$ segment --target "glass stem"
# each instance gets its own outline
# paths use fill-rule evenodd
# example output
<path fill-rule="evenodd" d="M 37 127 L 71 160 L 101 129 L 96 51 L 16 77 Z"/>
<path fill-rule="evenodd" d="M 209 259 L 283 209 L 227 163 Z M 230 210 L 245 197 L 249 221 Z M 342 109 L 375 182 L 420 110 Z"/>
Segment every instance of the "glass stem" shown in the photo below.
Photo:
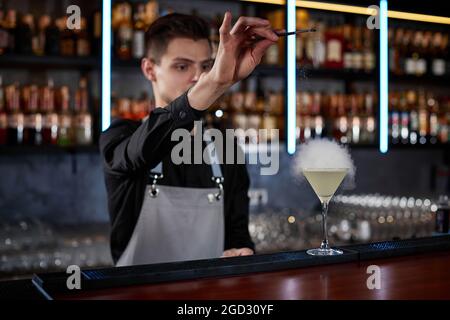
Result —
<path fill-rule="evenodd" d="M 322 249 L 329 249 L 328 243 L 327 226 L 327 219 L 328 205 L 328 201 L 324 201 L 323 203 L 322 201 L 322 218 L 323 236 L 323 240 L 320 247 Z"/>

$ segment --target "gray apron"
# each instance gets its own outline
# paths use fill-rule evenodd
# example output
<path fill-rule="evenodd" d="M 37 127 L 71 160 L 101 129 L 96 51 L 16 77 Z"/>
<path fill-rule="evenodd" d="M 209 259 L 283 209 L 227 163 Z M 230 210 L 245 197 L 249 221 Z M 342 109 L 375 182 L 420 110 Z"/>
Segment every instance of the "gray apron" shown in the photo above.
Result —
<path fill-rule="evenodd" d="M 115 266 L 125 266 L 214 258 L 218 258 L 223 254 L 224 246 L 224 215 L 223 192 L 223 179 L 214 144 L 210 141 L 207 146 L 209 158 L 212 168 L 213 175 L 212 179 L 216 184 L 217 188 L 188 188 L 156 185 L 157 180 L 162 178 L 162 162 L 150 172 L 154 182 L 147 186 L 143 203 L 138 220 L 131 238 L 125 250 Z"/>

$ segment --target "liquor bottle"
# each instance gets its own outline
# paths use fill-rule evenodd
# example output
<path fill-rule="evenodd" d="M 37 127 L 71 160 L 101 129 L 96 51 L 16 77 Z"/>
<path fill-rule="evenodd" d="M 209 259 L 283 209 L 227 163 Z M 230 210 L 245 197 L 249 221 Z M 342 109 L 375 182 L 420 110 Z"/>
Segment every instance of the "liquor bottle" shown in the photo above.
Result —
<path fill-rule="evenodd" d="M 421 76 L 425 74 L 427 71 L 427 64 L 425 56 L 426 54 L 426 50 L 427 44 L 422 31 L 417 31 L 415 34 L 414 40 L 416 51 L 417 56 L 416 61 L 416 68 L 415 73 L 417 76 Z"/>
<path fill-rule="evenodd" d="M 49 25 L 45 28 L 45 38 L 44 51 L 46 55 L 54 56 L 60 54 L 61 30 L 60 32 L 59 23 L 60 20 L 53 20 L 55 21 L 50 21 Z"/>
<path fill-rule="evenodd" d="M 79 82 L 79 87 L 76 92 L 75 99 L 75 120 L 74 118 L 75 143 L 78 145 L 87 145 L 92 144 L 92 118 L 90 112 L 89 114 L 88 101 L 87 82 L 86 78 L 81 78 Z"/>
<path fill-rule="evenodd" d="M 145 15 L 145 4 L 141 3 L 137 5 L 136 11 L 133 17 L 134 22 L 134 26 L 132 42 L 132 57 L 138 59 L 142 58 L 145 53 L 145 23 L 144 19 Z"/>
<path fill-rule="evenodd" d="M 43 112 L 43 119 L 42 130 L 43 144 L 50 145 L 56 145 L 58 136 L 58 115 L 55 111 L 55 102 L 54 87 L 53 80 L 49 78 L 48 84 L 41 89 L 41 108 Z"/>
<path fill-rule="evenodd" d="M 58 118 L 59 121 L 58 126 L 58 135 L 57 144 L 61 146 L 67 146 L 71 145 L 73 140 L 72 129 L 72 117 L 69 104 L 70 100 L 69 89 L 67 86 L 62 86 L 59 92 L 60 108 Z"/>
<path fill-rule="evenodd" d="M 133 30 L 131 20 L 131 5 L 127 2 L 123 2 L 120 7 L 120 13 L 121 19 L 117 31 L 116 44 L 115 42 L 116 48 L 116 54 L 118 58 L 126 60 L 131 58 Z"/>
<path fill-rule="evenodd" d="M 400 115 L 398 110 L 399 106 L 399 98 L 397 93 L 392 93 L 390 96 L 390 109 L 392 110 L 390 116 L 390 135 L 389 133 L 391 143 L 394 144 L 398 144 L 399 142 L 400 128 Z"/>
<path fill-rule="evenodd" d="M 35 22 L 34 17 L 30 14 L 31 15 L 27 15 L 27 19 L 31 32 L 31 41 L 32 53 L 35 55 L 40 55 L 41 53 L 40 45 L 39 40 L 39 36 L 38 27 Z"/>
<path fill-rule="evenodd" d="M 312 135 L 312 127 L 313 123 L 312 122 L 311 115 L 312 97 L 310 92 L 302 92 L 300 95 L 300 132 L 300 141 L 305 142 L 311 139 Z"/>
<path fill-rule="evenodd" d="M 363 123 L 363 127 L 361 141 L 363 143 L 375 143 L 375 128 L 374 107 L 375 101 L 373 93 L 365 93 L 364 96 L 364 109 L 365 119 Z"/>
<path fill-rule="evenodd" d="M 399 130 L 400 136 L 400 140 L 402 144 L 408 144 L 409 140 L 410 116 L 408 109 L 407 100 L 405 94 L 401 94 L 399 99 L 400 121 L 400 126 Z"/>
<path fill-rule="evenodd" d="M 407 92 L 406 91 L 406 96 L 408 107 L 410 118 L 410 122 L 409 143 L 414 145 L 418 142 L 419 138 L 419 114 L 417 111 L 417 97 L 416 93 L 412 90 L 411 90 Z"/>
<path fill-rule="evenodd" d="M 302 36 L 304 36 L 305 46 L 305 50 L 306 58 L 305 65 L 310 65 L 314 63 L 315 53 L 315 42 L 317 41 L 314 33 L 303 33 Z M 314 27 L 314 21 L 310 20 L 309 21 L 307 26 L 308 30 Z"/>
<path fill-rule="evenodd" d="M 6 52 L 9 53 L 13 53 L 15 52 L 15 48 L 17 23 L 17 18 L 16 11 L 14 10 L 8 10 L 6 16 L 4 24 L 4 26 L 6 30 L 8 35 L 7 38 L 7 43 L 8 41 Z"/>
<path fill-rule="evenodd" d="M 362 127 L 360 114 L 362 107 L 359 97 L 357 94 L 352 94 L 350 95 L 351 107 L 350 113 L 351 125 L 351 130 L 350 135 L 351 139 L 351 143 L 357 144 L 361 142 L 361 125 Z"/>
<path fill-rule="evenodd" d="M 360 25 L 356 25 L 352 28 L 353 34 L 352 32 L 353 46 L 353 62 L 352 66 L 355 71 L 361 71 L 364 67 L 364 62 L 363 41 L 363 29 Z"/>
<path fill-rule="evenodd" d="M 32 16 L 28 14 L 23 16 L 16 28 L 15 43 L 15 52 L 19 54 L 25 54 L 27 55 L 32 53 Z"/>
<path fill-rule="evenodd" d="M 419 130 L 419 142 L 420 144 L 424 144 L 428 143 L 427 138 L 429 134 L 429 115 L 428 113 L 425 92 L 422 90 L 419 91 L 418 100 L 418 108 Z"/>
<path fill-rule="evenodd" d="M 316 68 L 322 68 L 325 62 L 326 56 L 325 38 L 324 33 L 325 26 L 323 22 L 319 20 L 316 25 L 316 30 L 317 37 L 315 42 L 314 40 L 314 45 L 313 66 Z"/>
<path fill-rule="evenodd" d="M 426 98 L 427 104 L 427 110 L 429 110 L 429 135 L 428 140 L 430 144 L 436 144 L 438 141 L 439 124 L 438 119 L 438 113 L 437 115 L 439 108 L 438 101 L 436 100 L 432 94 L 428 93 Z"/>
<path fill-rule="evenodd" d="M 7 135 L 8 145 L 22 145 L 23 141 L 24 116 L 20 109 L 20 93 L 18 88 L 18 84 L 13 84 L 6 87 L 5 91 L 6 101 L 7 110 L 9 111 L 8 118 L 8 124 Z"/>
<path fill-rule="evenodd" d="M 0 3 L 0 55 L 1 55 L 7 52 L 8 48 L 8 31 L 5 26 L 5 12 L 3 8 Z"/>
<path fill-rule="evenodd" d="M 370 72 L 374 70 L 375 68 L 376 61 L 375 57 L 374 48 L 373 31 L 367 28 L 361 28 L 364 30 L 363 33 L 363 65 L 364 69 L 366 72 Z"/>
<path fill-rule="evenodd" d="M 352 37 L 353 29 L 352 25 L 347 23 L 343 27 L 343 38 L 344 42 L 343 57 L 343 67 L 346 69 L 352 69 L 353 67 L 353 52 L 354 48 L 353 46 L 354 42 Z"/>
<path fill-rule="evenodd" d="M 441 76 L 445 74 L 446 72 L 446 65 L 445 48 L 441 47 L 444 45 L 444 38 L 441 32 L 436 32 L 433 37 L 432 42 L 432 46 L 433 54 L 431 70 L 432 70 L 432 74 L 436 76 Z"/>
<path fill-rule="evenodd" d="M 145 14 L 144 19 L 146 27 L 147 27 L 153 23 L 159 16 L 159 4 L 157 0 L 151 0 L 146 2 L 145 7 Z"/>
<path fill-rule="evenodd" d="M 420 74 L 420 69 L 418 69 L 417 63 L 419 59 L 419 55 L 418 50 L 420 44 L 419 37 L 417 37 L 415 32 L 411 30 L 406 30 L 405 35 L 405 39 L 407 39 L 403 41 L 408 42 L 407 47 L 405 63 L 405 73 L 409 75 L 413 75 Z"/>
<path fill-rule="evenodd" d="M 38 89 L 36 85 L 32 85 L 23 87 L 23 100 L 25 108 L 24 119 L 23 142 L 26 145 L 38 145 L 42 144 L 42 115 L 38 111 L 38 102 L 39 94 Z"/>
<path fill-rule="evenodd" d="M 6 145 L 7 143 L 7 134 L 8 122 L 5 103 L 5 98 L 1 74 L 0 77 L 0 145 Z"/>
<path fill-rule="evenodd" d="M 58 19 L 57 18 L 56 22 L 60 31 L 60 54 L 63 56 L 74 56 L 76 53 L 76 45 L 74 33 L 69 29 L 67 27 L 67 17 L 63 17 Z"/>
<path fill-rule="evenodd" d="M 296 58 L 297 62 L 301 65 L 305 65 L 306 55 L 306 48 L 305 35 L 303 34 L 297 34 L 296 37 Z M 298 9 L 300 10 L 296 10 L 296 22 L 299 29 L 304 28 L 306 28 L 308 24 L 309 16 L 308 11 L 303 9 Z"/>
<path fill-rule="evenodd" d="M 79 30 L 75 30 L 76 48 L 76 52 L 77 56 L 89 56 L 91 52 L 89 37 L 87 31 L 87 22 L 86 18 L 82 17 L 80 20 L 80 28 Z"/>
<path fill-rule="evenodd" d="M 335 20 L 327 30 L 325 34 L 326 50 L 327 53 L 325 65 L 328 68 L 343 68 L 343 41 L 342 36 L 340 32 L 340 28 Z"/>
<path fill-rule="evenodd" d="M 440 51 L 442 56 L 445 61 L 445 74 L 450 74 L 450 66 L 449 55 L 450 57 L 449 48 L 449 34 L 447 33 L 445 33 L 443 37 L 443 41 L 441 42 L 441 46 Z"/>
<path fill-rule="evenodd" d="M 438 141 L 443 144 L 449 143 L 450 139 L 450 112 L 446 113 L 445 111 L 441 111 L 438 121 L 439 121 L 439 128 Z"/>
<path fill-rule="evenodd" d="M 51 20 L 49 16 L 48 15 L 44 15 L 39 18 L 38 22 L 37 35 L 37 42 L 35 50 L 35 54 L 38 55 L 42 55 L 45 53 L 46 33 L 47 28 L 50 26 Z"/>
<path fill-rule="evenodd" d="M 397 29 L 393 29 L 393 40 L 391 48 L 390 59 L 389 63 L 390 69 L 395 75 L 399 75 L 404 74 L 405 66 L 405 57 L 406 49 L 404 41 L 404 31 L 401 27 Z"/>
<path fill-rule="evenodd" d="M 313 95 L 312 99 L 311 114 L 312 112 L 313 121 L 312 128 L 313 126 L 312 134 L 313 138 L 318 138 L 322 137 L 323 133 L 324 126 L 324 122 L 323 118 L 321 114 L 321 110 L 322 96 L 320 92 L 315 92 Z"/>
<path fill-rule="evenodd" d="M 284 29 L 285 27 L 285 14 L 284 9 L 278 9 L 276 10 L 270 11 L 267 16 L 267 18 L 270 22 L 272 27 L 275 29 Z M 280 38 L 277 43 L 273 46 L 272 47 L 276 46 L 277 47 L 276 52 L 277 50 L 277 54 L 273 53 L 269 54 L 274 56 L 278 55 L 278 60 L 277 64 L 279 65 L 283 65 L 284 64 L 285 46 L 285 41 L 284 37 L 280 37 Z M 274 48 L 270 48 L 271 51 L 275 51 L 275 49 Z"/>
<path fill-rule="evenodd" d="M 337 123 L 339 135 L 339 141 L 342 143 L 348 143 L 350 142 L 348 138 L 348 128 L 349 130 L 348 119 L 346 114 L 345 105 L 345 96 L 342 94 L 338 94 L 337 99 Z"/>

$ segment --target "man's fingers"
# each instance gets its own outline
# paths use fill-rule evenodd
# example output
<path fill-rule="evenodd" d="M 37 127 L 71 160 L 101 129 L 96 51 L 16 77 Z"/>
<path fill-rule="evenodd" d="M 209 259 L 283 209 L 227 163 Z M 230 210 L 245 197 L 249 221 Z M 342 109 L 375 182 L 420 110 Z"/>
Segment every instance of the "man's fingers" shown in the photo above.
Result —
<path fill-rule="evenodd" d="M 221 26 L 219 30 L 219 35 L 220 33 L 221 40 L 223 40 L 228 36 L 229 36 L 231 28 L 231 24 L 232 16 L 230 12 L 228 11 L 226 12 L 225 13 L 224 18 Z"/>
<path fill-rule="evenodd" d="M 251 37 L 255 37 L 256 34 L 256 38 L 265 38 L 274 41 L 278 41 L 279 38 L 273 30 L 267 27 L 251 27 L 246 30 L 246 34 L 250 36 Z M 260 40 L 262 39 L 257 39 Z"/>
<path fill-rule="evenodd" d="M 239 254 L 238 250 L 234 248 L 233 249 L 229 249 L 224 251 L 223 256 L 224 257 L 231 257 L 238 256 Z"/>
<path fill-rule="evenodd" d="M 275 29 L 274 32 L 278 34 L 281 33 L 285 33 L 286 31 L 286 29 Z"/>
<path fill-rule="evenodd" d="M 248 248 L 241 248 L 243 249 L 238 249 L 237 252 L 239 256 L 244 256 L 253 255 L 253 250 L 252 250 Z"/>
<path fill-rule="evenodd" d="M 230 34 L 232 35 L 245 31 L 247 27 L 260 27 L 267 26 L 271 23 L 269 21 L 264 19 L 253 17 L 240 17 L 236 23 L 231 30 Z"/>

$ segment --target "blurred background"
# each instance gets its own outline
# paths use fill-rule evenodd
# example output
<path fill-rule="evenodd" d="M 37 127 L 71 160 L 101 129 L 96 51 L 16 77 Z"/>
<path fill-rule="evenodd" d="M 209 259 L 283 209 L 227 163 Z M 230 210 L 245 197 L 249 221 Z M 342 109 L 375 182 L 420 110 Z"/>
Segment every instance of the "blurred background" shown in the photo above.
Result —
<path fill-rule="evenodd" d="M 262 137 L 242 134 L 248 129 L 279 129 L 281 142 L 277 150 L 280 154 L 280 170 L 276 176 L 261 176 L 259 165 L 248 165 L 251 180 L 250 229 L 258 253 L 305 249 L 318 246 L 321 240 L 321 221 L 319 201 L 310 186 L 292 175 L 293 157 L 286 151 L 286 61 L 287 54 L 295 54 L 297 63 L 296 127 L 295 134 L 296 143 L 300 144 L 316 137 L 329 137 L 349 147 L 357 169 L 355 182 L 342 184 L 331 204 L 328 227 L 334 245 L 429 236 L 437 232 L 448 232 L 450 182 L 449 167 L 450 92 L 449 19 L 421 21 L 389 17 L 388 41 L 389 55 L 389 108 L 388 153 L 379 152 L 379 99 L 380 41 L 379 30 L 367 29 L 365 8 L 378 2 L 347 0 L 332 3 L 350 5 L 344 8 L 322 1 L 297 1 L 296 28 L 316 28 L 317 32 L 297 36 L 295 52 L 287 52 L 284 38 L 268 51 L 262 63 L 250 77 L 237 84 L 210 108 L 205 119 L 207 125 L 221 129 L 232 128 L 242 129 L 238 137 L 242 144 L 270 143 L 272 136 Z M 102 109 L 102 1 L 98 0 L 13 0 L 0 0 L 0 280 L 29 277 L 33 273 L 63 270 L 71 264 L 87 267 L 112 266 L 109 248 L 109 221 L 98 140 L 101 131 Z M 286 5 L 284 1 L 193 0 L 161 0 L 112 1 L 111 30 L 111 116 L 140 120 L 154 108 L 151 85 L 141 74 L 139 61 L 144 56 L 144 31 L 158 17 L 173 12 L 189 13 L 204 17 L 210 23 L 210 40 L 217 46 L 219 28 L 224 12 L 230 9 L 235 19 L 241 15 L 257 16 L 269 19 L 275 28 L 286 28 Z M 418 2 L 389 0 L 389 10 L 441 16 L 446 12 L 439 1 Z M 78 30 L 67 29 L 67 8 L 71 5 L 80 6 L 82 19 Z"/>

